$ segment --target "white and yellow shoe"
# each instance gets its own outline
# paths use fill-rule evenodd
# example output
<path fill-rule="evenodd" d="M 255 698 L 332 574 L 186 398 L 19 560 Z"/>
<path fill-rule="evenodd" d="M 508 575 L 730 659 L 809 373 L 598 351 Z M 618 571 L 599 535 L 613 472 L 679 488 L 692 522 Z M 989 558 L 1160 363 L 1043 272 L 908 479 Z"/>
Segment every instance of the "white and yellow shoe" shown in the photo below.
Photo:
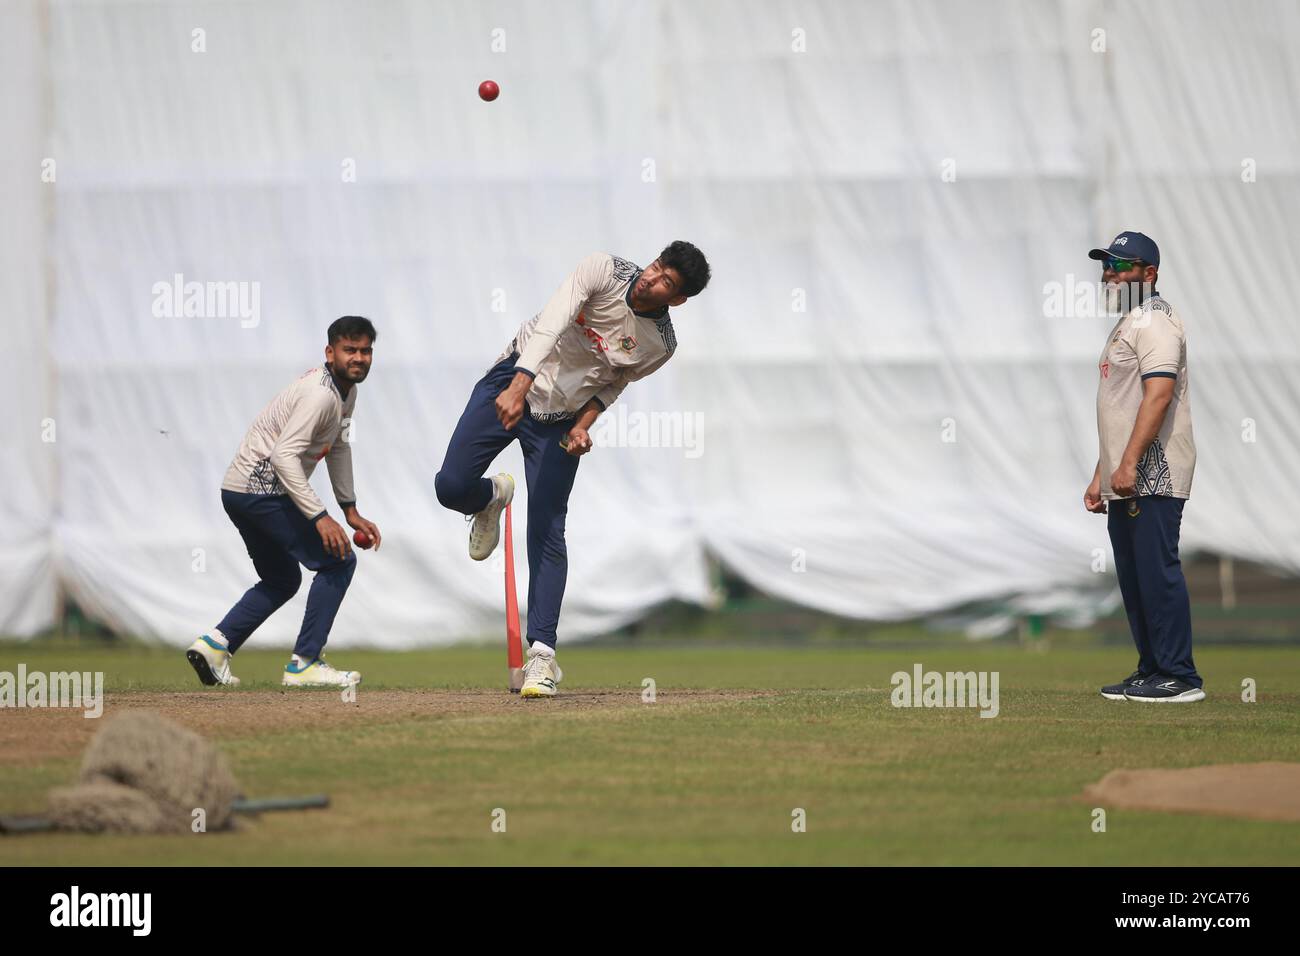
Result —
<path fill-rule="evenodd" d="M 328 663 L 322 657 L 307 664 L 301 664 L 291 661 L 284 669 L 281 685 L 291 687 L 344 687 L 360 683 L 361 677 L 359 672 L 338 670 Z"/>
<path fill-rule="evenodd" d="M 472 560 L 481 561 L 489 557 L 495 549 L 500 539 L 500 517 L 506 507 L 512 500 L 515 489 L 514 478 L 504 472 L 490 478 L 494 487 L 493 495 L 488 504 L 483 510 L 473 515 L 469 533 L 469 553 Z"/>
<path fill-rule="evenodd" d="M 222 685 L 234 687 L 240 685 L 240 680 L 232 674 L 230 665 L 231 655 L 227 648 L 206 634 L 195 641 L 186 652 L 187 659 L 194 669 L 200 680 L 206 686 Z"/>
<path fill-rule="evenodd" d="M 548 646 L 540 643 L 534 643 L 529 649 L 524 669 L 524 680 L 520 693 L 521 698 L 547 698 L 556 696 L 558 683 L 562 680 L 562 673 L 556 661 L 554 650 Z"/>

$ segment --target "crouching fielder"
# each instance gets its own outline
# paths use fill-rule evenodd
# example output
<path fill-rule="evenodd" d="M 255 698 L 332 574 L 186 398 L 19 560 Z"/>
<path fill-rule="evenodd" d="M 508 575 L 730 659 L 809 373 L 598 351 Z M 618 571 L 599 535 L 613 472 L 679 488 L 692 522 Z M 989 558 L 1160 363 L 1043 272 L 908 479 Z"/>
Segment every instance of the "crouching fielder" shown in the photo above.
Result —
<path fill-rule="evenodd" d="M 346 316 L 330 324 L 323 366 L 311 369 L 273 398 L 251 425 L 222 483 L 222 505 L 243 538 L 259 578 L 215 628 L 191 644 L 186 656 L 204 685 L 238 685 L 229 660 L 260 625 L 296 593 L 301 583 L 300 564 L 316 572 L 292 658 L 283 670 L 282 683 L 287 686 L 346 686 L 360 682 L 360 673 L 336 669 L 322 659 L 324 646 L 355 569 L 356 560 L 346 533 L 328 514 L 308 482 L 317 462 L 325 458 L 337 502 L 351 528 L 365 531 L 379 548 L 380 530 L 357 511 L 349 440 L 343 425 L 353 416 L 358 385 L 370 371 L 376 330 L 365 317 Z"/>
<path fill-rule="evenodd" d="M 522 446 L 528 491 L 527 550 L 530 574 L 527 602 L 528 659 L 524 670 L 523 697 L 553 697 L 562 675 L 555 661 L 556 631 L 567 575 L 565 517 L 580 457 L 592 448 L 589 428 L 630 382 L 649 376 L 671 357 L 677 345 L 668 311 L 704 289 L 711 274 L 704 255 L 689 242 L 675 241 L 646 269 L 607 253 L 592 254 L 582 261 L 538 315 L 525 322 L 474 389 L 453 434 L 434 484 L 439 502 L 447 508 L 473 517 L 469 534 L 469 553 L 474 560 L 484 560 L 497 547 L 501 513 L 513 497 L 515 482 L 509 474 L 483 477 L 494 458 L 516 438 Z"/>

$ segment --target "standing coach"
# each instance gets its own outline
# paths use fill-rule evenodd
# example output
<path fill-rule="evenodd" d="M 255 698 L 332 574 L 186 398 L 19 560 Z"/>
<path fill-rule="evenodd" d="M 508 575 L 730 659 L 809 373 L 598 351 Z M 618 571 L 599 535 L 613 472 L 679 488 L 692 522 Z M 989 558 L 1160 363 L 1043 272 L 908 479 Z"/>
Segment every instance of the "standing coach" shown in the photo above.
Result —
<path fill-rule="evenodd" d="M 1181 518 L 1191 487 L 1196 458 L 1189 403 L 1185 335 L 1182 322 L 1167 301 L 1155 290 L 1160 260 L 1157 244 L 1141 232 L 1123 232 L 1105 249 L 1092 249 L 1088 257 L 1102 262 L 1107 304 L 1121 316 L 1109 335 L 1099 361 L 1097 412 L 1100 453 L 1096 470 L 1083 498 L 1089 512 L 1106 513 L 1119 584 L 1139 657 L 1137 668 L 1127 679 L 1100 689 L 1104 698 L 1145 702 L 1187 703 L 1205 699 L 1201 678 L 1193 664 L 1190 603 L 1178 552 Z"/>

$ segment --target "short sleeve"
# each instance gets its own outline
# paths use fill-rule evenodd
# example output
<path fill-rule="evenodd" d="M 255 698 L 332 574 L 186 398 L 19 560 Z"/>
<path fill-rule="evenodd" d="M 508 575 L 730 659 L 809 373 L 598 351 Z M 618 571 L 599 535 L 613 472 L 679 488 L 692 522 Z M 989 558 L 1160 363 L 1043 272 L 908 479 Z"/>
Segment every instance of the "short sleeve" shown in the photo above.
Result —
<path fill-rule="evenodd" d="M 1134 329 L 1133 344 L 1138 360 L 1139 372 L 1142 378 L 1159 376 L 1176 378 L 1182 362 L 1184 340 L 1182 331 L 1173 317 L 1159 310 L 1153 310 L 1140 317 Z"/>

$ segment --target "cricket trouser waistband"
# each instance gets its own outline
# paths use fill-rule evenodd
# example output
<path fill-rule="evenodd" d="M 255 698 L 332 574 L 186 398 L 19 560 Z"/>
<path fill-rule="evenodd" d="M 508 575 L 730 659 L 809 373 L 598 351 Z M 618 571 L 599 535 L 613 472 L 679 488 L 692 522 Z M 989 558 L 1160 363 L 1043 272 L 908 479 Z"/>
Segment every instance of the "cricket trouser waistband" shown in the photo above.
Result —
<path fill-rule="evenodd" d="M 576 415 L 571 412 L 535 413 L 529 412 L 531 419 L 540 424 L 553 424 L 576 419 Z"/>
<path fill-rule="evenodd" d="M 529 416 L 532 420 L 541 424 L 554 424 L 570 420 L 576 420 L 577 413 L 565 410 L 541 413 L 533 412 L 526 402 L 525 407 Z M 512 340 L 510 353 L 499 360 L 497 365 L 508 362 L 512 365 L 516 364 L 520 354 L 515 347 L 516 342 Z"/>

